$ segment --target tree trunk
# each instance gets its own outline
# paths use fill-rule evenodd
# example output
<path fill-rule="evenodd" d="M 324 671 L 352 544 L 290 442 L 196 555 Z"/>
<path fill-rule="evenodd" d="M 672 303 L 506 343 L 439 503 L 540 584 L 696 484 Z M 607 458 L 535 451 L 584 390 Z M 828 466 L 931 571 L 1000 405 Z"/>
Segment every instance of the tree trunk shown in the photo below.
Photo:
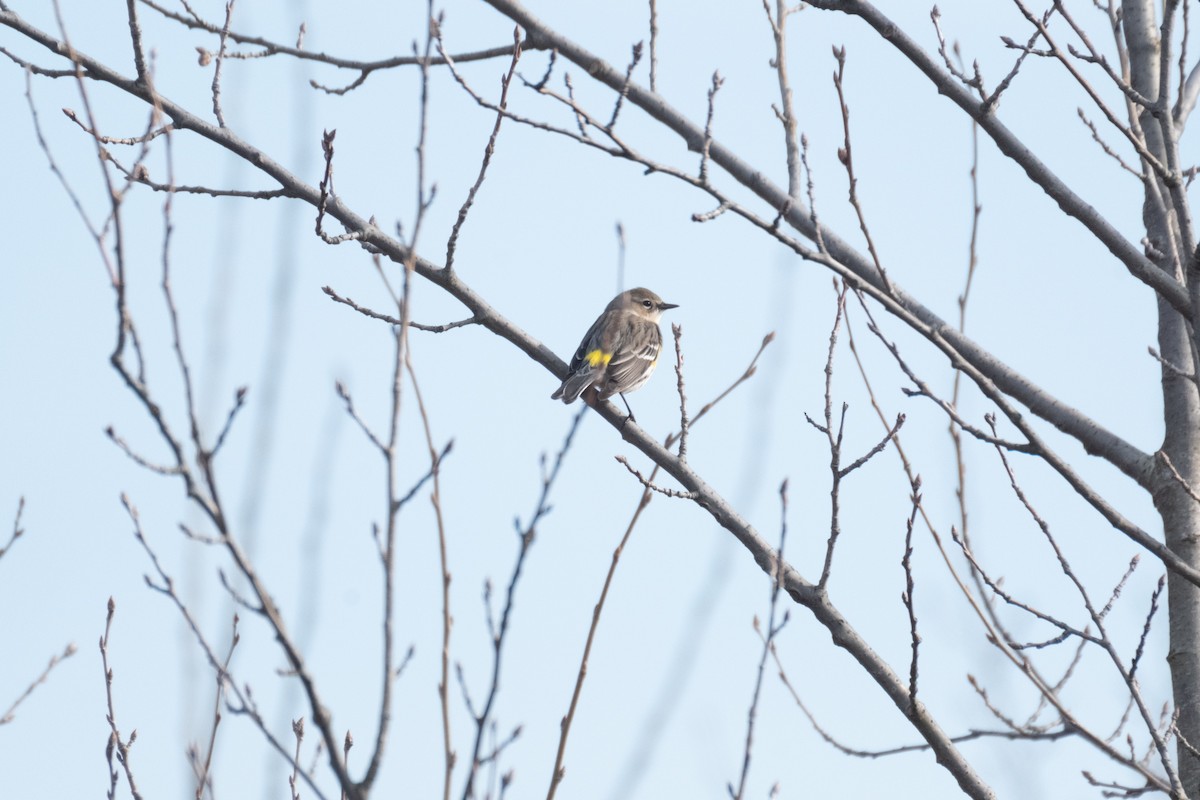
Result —
<path fill-rule="evenodd" d="M 1168 571 L 1169 652 L 1168 657 L 1179 736 L 1176 746 L 1177 765 L 1184 790 L 1190 797 L 1200 796 L 1200 761 L 1191 750 L 1200 743 L 1200 588 Z M 1200 487 L 1200 400 L 1196 384 L 1164 366 L 1162 373 L 1164 436 L 1162 450 L 1190 487 Z M 1163 48 L 1171 44 L 1162 42 L 1155 21 L 1155 3 L 1150 0 L 1128 0 L 1122 4 L 1125 37 L 1129 52 L 1131 86 L 1146 98 L 1159 98 Z M 1183 262 L 1191 257 L 1192 242 L 1186 241 L 1170 198 L 1169 187 L 1155 177 L 1150 165 L 1143 163 L 1148 178 L 1143 214 L 1151 258 L 1164 270 L 1184 281 Z M 1200 507 L 1164 464 L 1159 464 L 1159 477 L 1153 499 L 1162 519 L 1166 544 L 1190 565 L 1200 565 Z M 1194 367 L 1192 334 L 1187 323 L 1174 308 L 1160 299 L 1158 305 L 1158 343 L 1163 359 L 1190 372 Z M 1168 164 L 1168 149 L 1174 145 L 1164 135 L 1159 118 L 1149 109 L 1130 104 L 1130 122 L 1140 124 L 1147 150 L 1163 164 Z M 1160 113 L 1170 113 L 1165 96 L 1159 105 Z"/>
<path fill-rule="evenodd" d="M 1185 743 L 1200 745 L 1200 589 L 1172 572 L 1168 572 L 1169 652 L 1167 656 L 1172 678 L 1173 696 L 1181 738 L 1176 748 L 1181 780 L 1189 796 L 1200 797 L 1200 762 Z M 1200 485 L 1197 478 L 1200 408 L 1194 383 L 1164 369 L 1163 380 L 1165 434 L 1163 449 L 1182 476 L 1194 487 Z M 1182 488 L 1168 470 L 1164 470 L 1154 500 L 1162 518 L 1166 544 L 1191 565 L 1200 564 L 1200 507 Z M 1179 363 L 1188 363 L 1190 340 L 1186 326 L 1172 309 L 1160 302 L 1159 344 L 1165 357 Z"/>

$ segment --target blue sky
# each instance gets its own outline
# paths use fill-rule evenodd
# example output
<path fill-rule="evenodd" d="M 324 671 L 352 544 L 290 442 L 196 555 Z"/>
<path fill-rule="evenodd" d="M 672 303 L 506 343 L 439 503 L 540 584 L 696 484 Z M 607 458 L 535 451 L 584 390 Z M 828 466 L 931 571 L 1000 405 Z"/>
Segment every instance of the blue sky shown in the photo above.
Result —
<path fill-rule="evenodd" d="M 0 425 L 0 520 L 25 497 L 24 536 L 0 562 L 0 706 L 20 692 L 68 641 L 80 647 L 0 730 L 4 796 L 77 796 L 106 786 L 104 679 L 96 646 L 110 595 L 118 605 L 109 649 L 119 725 L 138 732 L 133 765 L 146 797 L 192 793 L 185 746 L 208 736 L 214 679 L 175 608 L 142 581 L 151 568 L 120 502 L 122 492 L 138 507 L 146 534 L 212 642 L 224 648 L 234 609 L 218 580 L 229 559 L 180 535 L 178 525 L 205 526 L 176 479 L 141 470 L 103 435 L 109 425 L 151 461 L 169 457 L 147 416 L 107 362 L 115 340 L 114 299 L 95 247 L 35 141 L 19 68 L 1 69 L 6 291 L 0 293 L 0 373 L 7 376 Z M 172 277 L 203 430 L 215 436 L 239 386 L 250 393 L 216 466 L 232 524 L 303 647 L 339 730 L 353 730 L 352 772 L 364 767 L 379 698 L 381 578 L 370 529 L 384 514 L 382 461 L 344 411 L 333 386 L 342 381 L 370 425 L 386 421 L 392 354 L 389 328 L 328 300 L 321 286 L 385 311 L 388 294 L 361 248 L 318 241 L 311 208 L 295 202 L 178 197 L 173 202 Z M 625 287 L 645 285 L 679 306 L 665 320 L 682 324 L 689 403 L 694 411 L 742 373 L 766 333 L 777 332 L 755 375 L 691 432 L 689 462 L 771 541 L 779 534 L 778 484 L 790 479 L 788 559 L 809 579 L 818 576 L 829 526 L 829 447 L 803 416 L 820 417 L 834 295 L 829 276 L 730 214 L 700 225 L 690 218 L 714 205 L 689 187 L 542 132 L 507 123 L 455 257 L 460 276 L 509 319 L 565 358 L 618 287 L 616 223 L 625 228 Z M 570 741 L 561 797 L 715 796 L 737 778 L 760 645 L 750 622 L 766 614 L 770 582 L 738 544 L 694 504 L 657 496 L 639 522 L 612 586 Z M 1025 375 L 1149 452 L 1161 437 L 1152 295 L 985 140 L 980 143 L 980 259 L 967 332 Z M 829 47 L 844 44 L 858 189 L 888 274 L 944 317 L 956 321 L 970 231 L 970 122 L 861 23 L 809 9 L 792 18 L 790 58 L 799 125 L 809 139 L 818 214 L 850 241 L 860 242 L 836 149 L 842 144 Z M 412 356 L 437 443 L 455 442 L 441 475 L 452 581 L 453 655 L 478 703 L 491 665 L 481 586 L 506 587 L 517 549 L 512 519 L 528 520 L 540 490 L 542 454 L 555 454 L 577 409 L 549 401 L 556 379 L 485 329 L 470 326 L 441 334 L 411 333 Z M 496 715 L 502 732 L 524 726 L 502 763 L 516 771 L 512 797 L 544 792 L 594 603 L 641 490 L 614 455 L 649 471 L 646 460 L 589 412 L 568 455 L 519 585 Z M 321 179 L 320 132 L 337 128 L 336 188 L 344 201 L 388 230 L 414 221 L 417 70 L 381 72 L 344 98 L 315 93 L 306 82 L 347 83 L 353 74 L 276 58 L 225 62 L 222 97 L 229 126 L 312 184 Z M 713 134 L 780 183 L 787 182 L 768 27 L 758 4 L 660 3 L 659 92 L 698 121 L 714 69 L 724 77 Z M 397 648 L 416 652 L 400 681 L 381 790 L 426 797 L 441 789 L 438 683 L 441 613 L 436 530 L 426 491 L 401 513 Z M 898 672 L 908 672 L 908 631 L 900 563 L 910 487 L 890 449 L 847 481 L 831 595 L 838 607 Z M 958 788 L 928 754 L 849 760 L 820 740 L 769 667 L 763 687 L 748 796 L 841 796 L 954 797 Z M 988 646 L 924 528 L 915 542 L 924 700 L 950 733 L 997 725 L 966 682 L 971 673 L 1019 720 L 1038 704 L 1032 688 Z M 1083 97 L 1055 65 L 1031 58 L 998 112 L 1052 168 L 1135 242 L 1140 238 L 1140 186 L 1100 152 L 1074 114 Z M 823 726 L 852 748 L 885 748 L 915 741 L 902 716 L 803 609 L 795 607 L 777 644 L 790 678 Z M 1010 589 L 1078 623 L 1083 610 L 1012 493 L 991 447 L 967 445 L 969 521 L 979 551 Z M 423 3 L 363 3 L 235 6 L 233 29 L 289 43 L 304 20 L 308 48 L 366 60 L 406 53 L 422 31 Z M 417 249 L 438 263 L 494 122 L 439 69 L 432 74 L 427 175 L 438 186 Z M 902 439 L 924 481 L 925 506 L 945 534 L 956 521 L 955 472 L 945 418 L 931 402 L 904 397 L 904 380 L 852 302 L 850 324 L 886 414 L 907 413 Z M 185 422 L 161 290 L 162 197 L 139 189 L 125 203 L 131 307 L 144 340 L 151 388 L 177 427 Z M 962 748 L 1000 795 L 1093 797 L 1078 771 L 1128 778 L 1080 743 L 1020 744 L 983 741 Z M 1085 578 L 1103 600 L 1136 551 L 1037 462 L 1016 455 L 1017 474 Z M 94 220 L 107 210 L 91 141 L 58 110 L 82 107 L 73 82 L 34 79 L 33 97 L 54 156 Z M 244 612 L 233 674 L 252 688 L 273 731 L 288 741 L 289 719 L 308 714 L 266 625 Z M 645 3 L 530 4 L 547 22 L 618 65 L 647 33 Z M 211 116 L 211 69 L 198 66 L 194 47 L 217 43 L 141 9 L 160 93 Z M 281 796 L 286 767 L 244 718 L 225 716 L 213 765 L 217 794 Z M 1019 13 L 993 4 L 941 3 L 943 29 L 996 85 L 1013 60 L 998 35 L 1028 36 Z M 74 45 L 132 75 L 123 6 L 62 3 Z M 196 136 L 173 136 L 176 181 L 236 188 L 272 188 L 262 175 Z M 834 403 L 849 402 L 845 451 L 854 459 L 883 435 L 842 334 L 835 361 Z M 513 25 L 481 3 L 447 2 L 443 32 L 452 52 L 508 43 Z M 1149 531 L 1159 530 L 1151 505 L 1115 471 L 1050 431 L 1047 435 L 1114 504 Z M 1099 659 L 1089 659 L 1066 696 L 1102 731 L 1111 731 L 1125 706 L 1120 686 Z M 673 370 L 667 365 L 631 401 L 640 425 L 661 438 L 679 423 Z M 657 160 L 694 169 L 698 158 L 636 109 L 625 109 L 618 131 Z M 1145 558 L 1113 615 L 1117 635 L 1131 654 L 1160 568 Z M 147 109 L 108 88 L 88 90 L 107 135 L 132 137 L 145 128 Z M 948 393 L 953 373 L 932 348 L 877 311 L 887 334 L 928 382 Z M 423 435 L 406 385 L 401 438 L 405 486 L 428 469 Z M 467 316 L 453 299 L 417 280 L 412 318 L 431 325 Z M 1153 707 L 1169 698 L 1162 626 L 1152 635 L 1142 680 Z M 472 727 L 456 685 L 451 688 L 459 795 Z M 570 125 L 569 115 L 528 90 L 513 87 L 514 110 Z M 477 90 L 495 96 L 504 60 L 462 66 Z M 579 101 L 605 114 L 612 94 L 570 68 Z M 64 65 L 5 27 L 0 45 L 45 67 Z M 936 46 L 927 8 L 893 10 L 925 47 Z M 57 30 L 44 4 L 9 3 L 44 30 Z M 962 413 L 978 423 L 991 406 L 968 389 Z M 547 55 L 525 54 L 519 71 L 540 78 Z M 1045 638 L 1046 628 L 1014 615 L 1016 634 Z M 156 180 L 166 176 L 161 144 L 147 162 Z M 1048 653 L 1047 664 L 1063 668 L 1070 653 Z M 223 5 L 195 5 L 216 20 Z"/>

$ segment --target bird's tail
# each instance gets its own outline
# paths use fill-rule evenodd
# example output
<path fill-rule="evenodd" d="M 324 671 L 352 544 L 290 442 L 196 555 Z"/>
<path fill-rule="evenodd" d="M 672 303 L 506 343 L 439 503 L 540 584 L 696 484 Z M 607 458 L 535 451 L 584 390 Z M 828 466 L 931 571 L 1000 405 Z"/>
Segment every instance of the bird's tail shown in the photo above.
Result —
<path fill-rule="evenodd" d="M 551 395 L 551 399 L 561 399 L 566 405 L 574 402 L 593 382 L 595 376 L 589 370 L 578 374 L 569 375 L 559 388 Z"/>

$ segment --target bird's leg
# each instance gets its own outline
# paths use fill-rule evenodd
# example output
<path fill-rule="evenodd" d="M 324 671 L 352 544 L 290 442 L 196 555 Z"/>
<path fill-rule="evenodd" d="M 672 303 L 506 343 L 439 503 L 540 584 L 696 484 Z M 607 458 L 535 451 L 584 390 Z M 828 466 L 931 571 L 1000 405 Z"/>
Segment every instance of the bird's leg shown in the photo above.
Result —
<path fill-rule="evenodd" d="M 636 420 L 630 407 L 623 393 L 618 393 L 626 407 L 628 413 L 628 417 L 626 419 L 622 424 L 622 429 L 625 424 L 632 421 L 636 423 Z"/>

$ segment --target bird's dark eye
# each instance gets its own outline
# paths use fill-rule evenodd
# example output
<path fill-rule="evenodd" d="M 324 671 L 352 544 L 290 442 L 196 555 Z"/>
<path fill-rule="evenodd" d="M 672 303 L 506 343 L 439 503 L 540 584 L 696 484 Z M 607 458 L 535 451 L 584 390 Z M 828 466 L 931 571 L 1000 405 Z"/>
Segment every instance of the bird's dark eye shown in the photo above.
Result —
<path fill-rule="evenodd" d="M 643 306 L 648 309 L 654 308 L 653 307 L 653 302 L 647 299 L 642 301 Z"/>

